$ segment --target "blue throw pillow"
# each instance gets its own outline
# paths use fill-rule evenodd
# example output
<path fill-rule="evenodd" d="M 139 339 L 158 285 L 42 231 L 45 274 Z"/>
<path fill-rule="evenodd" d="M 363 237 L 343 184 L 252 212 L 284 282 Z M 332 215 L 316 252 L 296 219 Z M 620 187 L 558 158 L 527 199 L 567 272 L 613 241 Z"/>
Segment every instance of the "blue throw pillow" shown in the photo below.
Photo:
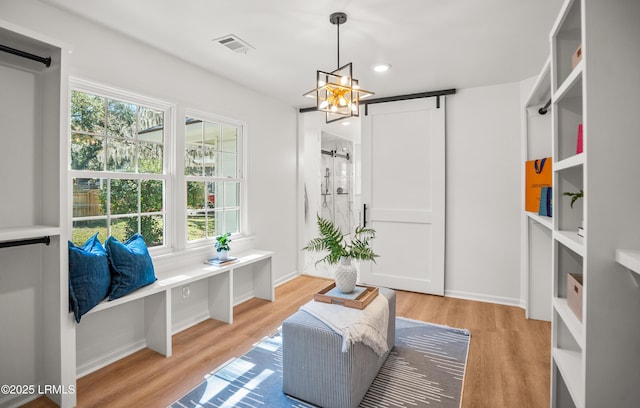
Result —
<path fill-rule="evenodd" d="M 111 270 L 111 291 L 109 295 L 109 300 L 117 299 L 130 293 L 157 280 L 152 261 L 142 235 L 136 233 L 128 240 L 124 244 L 120 242 L 112 236 L 108 237 L 105 244 Z"/>
<path fill-rule="evenodd" d="M 76 247 L 71 241 L 68 242 L 69 256 L 69 286 L 70 308 L 74 313 L 76 321 L 80 323 L 81 317 L 103 300 L 109 292 L 111 279 L 107 257 L 107 253 L 97 237 L 98 232 L 84 243 L 81 248 Z"/>

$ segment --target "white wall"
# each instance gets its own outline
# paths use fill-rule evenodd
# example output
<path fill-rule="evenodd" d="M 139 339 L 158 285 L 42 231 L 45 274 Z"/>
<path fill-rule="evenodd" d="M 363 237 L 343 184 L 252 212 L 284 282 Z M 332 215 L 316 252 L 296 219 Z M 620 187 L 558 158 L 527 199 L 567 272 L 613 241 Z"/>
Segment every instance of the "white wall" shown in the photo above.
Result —
<path fill-rule="evenodd" d="M 520 172 L 521 92 L 529 92 L 527 86 L 517 82 L 490 86 L 457 90 L 456 95 L 447 96 L 446 138 L 447 179 L 446 184 L 446 224 L 445 295 L 450 296 L 521 306 L 520 268 Z M 322 118 L 303 113 L 305 138 L 301 143 L 302 151 L 306 152 L 305 143 L 318 143 L 313 138 L 324 125 Z M 309 229 L 301 228 L 303 239 L 309 233 Z M 307 156 L 300 159 L 305 170 Z M 307 132 L 312 127 L 314 132 Z"/>
<path fill-rule="evenodd" d="M 238 242 L 236 247 L 249 246 L 275 251 L 273 262 L 275 282 L 283 281 L 297 274 L 296 209 L 296 137 L 297 113 L 294 108 L 231 82 L 108 29 L 35 0 L 3 0 L 0 4 L 0 18 L 16 25 L 68 44 L 73 52 L 65 57 L 71 75 L 172 103 L 177 106 L 176 117 L 179 122 L 188 107 L 245 122 L 248 126 L 248 138 L 247 142 L 249 215 L 252 237 L 247 243 Z M 102 327 L 106 331 L 115 330 L 116 338 L 124 339 L 119 345 L 107 344 L 102 351 L 91 346 L 100 338 L 99 324 L 91 324 L 101 313 L 87 317 L 87 330 L 83 330 L 82 321 L 78 328 L 78 366 L 86 365 L 90 359 L 99 357 L 116 347 L 133 347 L 140 334 L 126 331 L 126 327 L 135 326 L 136 314 L 116 310 L 105 322 L 114 322 L 112 327 Z M 191 302 L 174 302 L 175 316 L 187 318 L 191 313 L 183 313 L 195 304 L 206 304 L 198 295 L 201 291 L 196 287 L 192 292 Z M 252 285 L 238 278 L 235 300 L 245 300 Z M 174 321 L 174 328 L 183 326 L 188 323 Z"/>
<path fill-rule="evenodd" d="M 520 86 L 519 82 L 459 90 L 456 94 L 447 98 L 446 139 L 446 155 L 447 165 L 445 295 L 515 305 L 520 305 Z"/>

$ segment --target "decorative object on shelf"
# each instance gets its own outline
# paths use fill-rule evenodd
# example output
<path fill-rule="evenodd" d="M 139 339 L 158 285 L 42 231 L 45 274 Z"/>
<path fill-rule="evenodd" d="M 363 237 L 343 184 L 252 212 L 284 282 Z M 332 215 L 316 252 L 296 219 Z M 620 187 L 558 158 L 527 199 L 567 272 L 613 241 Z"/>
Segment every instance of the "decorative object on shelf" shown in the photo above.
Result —
<path fill-rule="evenodd" d="M 216 243 L 215 241 L 215 246 L 217 253 L 217 258 L 221 261 L 226 261 L 228 258 L 228 254 L 230 250 L 229 244 L 232 240 L 230 239 L 231 233 L 227 232 L 227 233 L 215 237 Z"/>
<path fill-rule="evenodd" d="M 337 194 L 343 194 L 343 189 L 342 187 L 338 187 L 337 190 Z"/>
<path fill-rule="evenodd" d="M 567 279 L 567 302 L 569 307 L 574 313 L 579 320 L 582 321 L 582 317 L 583 279 L 583 274 L 569 273 Z"/>
<path fill-rule="evenodd" d="M 340 12 L 335 12 L 330 15 L 329 21 L 333 24 L 337 26 L 337 69 L 330 72 L 325 72 L 318 69 L 316 73 L 316 88 L 304 94 L 304 96 L 316 98 L 317 106 L 317 110 L 326 112 L 326 124 L 354 116 L 359 116 L 359 108 L 360 100 L 365 98 L 374 94 L 373 92 L 367 91 L 360 88 L 358 80 L 353 78 L 352 71 L 352 62 L 340 67 L 340 45 L 339 26 L 347 22 L 347 14 Z"/>
<path fill-rule="evenodd" d="M 578 126 L 577 141 L 576 154 L 584 153 L 583 152 L 583 124 L 579 124 Z"/>
<path fill-rule="evenodd" d="M 574 203 L 580 198 L 584 198 L 584 193 L 582 189 L 581 188 L 578 192 L 574 193 L 568 192 L 564 192 L 563 195 L 571 197 L 570 207 L 573 208 Z M 580 226 L 578 228 L 578 236 L 583 237 L 584 237 L 584 230 L 583 225 L 584 221 L 582 221 Z"/>
<path fill-rule="evenodd" d="M 582 57 L 582 48 L 581 44 L 580 44 L 574 53 L 572 57 L 572 69 L 576 67 L 579 62 L 581 61 Z"/>
<path fill-rule="evenodd" d="M 370 240 L 375 238 L 375 230 L 368 228 L 357 226 L 349 243 L 344 239 L 345 235 L 330 220 L 323 218 L 318 215 L 317 220 L 320 236 L 309 241 L 303 250 L 314 251 L 328 251 L 328 254 L 315 263 L 325 262 L 329 264 L 335 264 L 340 262 L 340 266 L 336 269 L 336 285 L 341 292 L 346 293 L 350 293 L 354 290 L 357 279 L 357 269 L 350 263 L 352 259 L 361 260 L 365 261 L 370 260 L 374 261 L 377 256 L 370 247 Z"/>
<path fill-rule="evenodd" d="M 525 163 L 526 176 L 525 197 L 525 211 L 534 212 L 538 212 L 540 208 L 540 196 L 542 187 L 552 187 L 552 161 L 550 157 L 536 160 L 530 160 Z"/>
<path fill-rule="evenodd" d="M 228 257 L 224 259 L 214 258 L 210 258 L 204 261 L 205 264 L 213 265 L 214 266 L 218 266 L 232 262 L 237 260 L 239 258 L 235 257 L 228 256 Z"/>
<path fill-rule="evenodd" d="M 568 192 L 564 192 L 563 195 L 571 197 L 571 201 L 570 206 L 572 209 L 574 204 L 579 198 L 583 198 L 584 194 L 583 190 L 581 189 L 580 188 L 579 192 L 574 193 Z"/>
<path fill-rule="evenodd" d="M 542 187 L 541 190 L 538 215 L 550 217 L 552 216 L 552 187 Z"/>

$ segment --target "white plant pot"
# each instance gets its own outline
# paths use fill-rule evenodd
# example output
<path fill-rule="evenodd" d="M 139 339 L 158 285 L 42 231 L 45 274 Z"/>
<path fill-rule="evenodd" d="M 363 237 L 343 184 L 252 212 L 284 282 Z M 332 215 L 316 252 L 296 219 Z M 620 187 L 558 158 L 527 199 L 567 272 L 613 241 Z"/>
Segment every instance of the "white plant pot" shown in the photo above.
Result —
<path fill-rule="evenodd" d="M 351 264 L 351 258 L 347 257 L 341 257 L 339 266 L 337 268 L 335 274 L 335 278 L 336 286 L 340 292 L 345 293 L 352 293 L 356 285 L 357 277 L 357 268 Z"/>
<path fill-rule="evenodd" d="M 227 250 L 223 250 L 218 252 L 217 253 L 217 258 L 222 261 L 226 260 L 228 259 L 228 255 L 229 251 Z"/>

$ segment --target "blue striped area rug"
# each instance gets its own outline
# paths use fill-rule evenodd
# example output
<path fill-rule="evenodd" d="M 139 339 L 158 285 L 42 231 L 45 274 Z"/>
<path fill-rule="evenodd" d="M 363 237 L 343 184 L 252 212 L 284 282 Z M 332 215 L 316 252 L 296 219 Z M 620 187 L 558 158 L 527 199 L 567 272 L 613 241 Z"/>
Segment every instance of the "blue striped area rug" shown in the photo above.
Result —
<path fill-rule="evenodd" d="M 460 408 L 462 389 L 470 338 L 468 330 L 452 328 L 403 318 L 396 318 L 396 335 L 395 346 L 377 375 L 360 405 L 364 408 L 401 407 L 432 407 Z M 170 406 L 170 408 L 201 407 L 217 407 L 306 408 L 315 406 L 289 397 L 282 392 L 282 336 L 278 333 L 263 340 L 242 357 L 234 359 L 206 375 L 203 382 Z"/>

